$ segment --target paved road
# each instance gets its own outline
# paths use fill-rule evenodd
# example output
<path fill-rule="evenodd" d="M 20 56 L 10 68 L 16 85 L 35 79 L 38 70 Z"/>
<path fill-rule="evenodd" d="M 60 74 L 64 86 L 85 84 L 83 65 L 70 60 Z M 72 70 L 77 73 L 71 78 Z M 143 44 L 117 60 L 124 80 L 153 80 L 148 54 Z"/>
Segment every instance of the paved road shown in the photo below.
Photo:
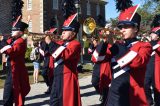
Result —
<path fill-rule="evenodd" d="M 100 104 L 99 99 L 99 95 L 97 94 L 96 93 L 94 89 L 91 84 L 91 76 L 87 76 L 83 78 L 82 78 L 79 80 L 81 92 L 82 106 L 98 106 L 96 105 Z M 35 84 L 32 84 L 31 86 L 31 90 L 27 97 L 26 98 L 26 103 L 25 101 L 26 106 L 50 106 L 48 105 L 49 103 L 49 95 L 45 95 L 44 92 L 47 88 L 45 84 L 43 83 L 39 83 Z M 0 89 L 0 106 L 2 105 L 2 101 L 3 89 Z"/>

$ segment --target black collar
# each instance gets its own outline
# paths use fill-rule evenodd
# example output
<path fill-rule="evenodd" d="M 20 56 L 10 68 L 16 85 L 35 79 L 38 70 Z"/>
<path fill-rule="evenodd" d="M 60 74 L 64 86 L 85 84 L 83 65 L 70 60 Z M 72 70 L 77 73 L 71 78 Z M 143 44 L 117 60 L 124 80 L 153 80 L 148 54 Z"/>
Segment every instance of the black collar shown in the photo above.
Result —
<path fill-rule="evenodd" d="M 134 38 L 130 39 L 126 39 L 125 42 L 125 46 L 127 46 L 132 43 L 136 41 L 138 41 L 138 39 L 137 38 Z"/>

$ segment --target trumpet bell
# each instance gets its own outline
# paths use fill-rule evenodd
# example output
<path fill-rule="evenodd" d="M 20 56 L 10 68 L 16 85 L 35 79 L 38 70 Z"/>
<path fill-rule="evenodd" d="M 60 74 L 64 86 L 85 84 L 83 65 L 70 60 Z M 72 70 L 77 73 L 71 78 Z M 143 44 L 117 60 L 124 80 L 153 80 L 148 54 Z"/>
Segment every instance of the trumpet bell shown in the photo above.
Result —
<path fill-rule="evenodd" d="M 87 34 L 89 34 L 93 33 L 96 27 L 96 23 L 94 19 L 90 17 L 86 19 L 83 24 L 83 31 Z"/>

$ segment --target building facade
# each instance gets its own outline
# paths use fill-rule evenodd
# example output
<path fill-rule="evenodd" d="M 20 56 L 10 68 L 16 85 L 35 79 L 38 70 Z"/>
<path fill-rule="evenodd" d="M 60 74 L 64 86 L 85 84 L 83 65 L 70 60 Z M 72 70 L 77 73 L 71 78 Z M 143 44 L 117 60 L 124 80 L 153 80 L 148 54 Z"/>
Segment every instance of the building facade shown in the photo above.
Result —
<path fill-rule="evenodd" d="M 0 0 L 0 21 L 1 19 L 0 26 L 0 35 L 3 35 L 7 34 L 7 35 L 11 33 L 12 24 L 12 20 L 11 7 L 11 0 Z M 5 64 L 3 64 L 6 60 L 5 59 L 4 55 L 1 55 L 0 53 L 0 64 L 2 64 L 2 70 L 3 70 Z"/>
<path fill-rule="evenodd" d="M 11 0 L 0 0 L 0 21 L 1 19 L 0 26 L 0 34 L 9 34 L 11 32 L 12 22 L 11 6 Z"/>
<path fill-rule="evenodd" d="M 29 26 L 29 31 L 32 32 L 39 32 L 43 33 L 44 31 L 49 29 L 51 20 L 54 18 L 56 19 L 58 31 L 59 35 L 61 32 L 61 27 L 63 24 L 64 20 L 61 7 L 61 0 L 24 0 L 23 15 L 23 21 L 28 22 Z M 80 4 L 79 9 L 76 9 L 79 11 L 79 15 L 78 15 L 80 23 L 83 24 L 83 21 L 88 17 L 92 17 L 96 19 L 97 15 L 101 14 L 104 18 L 105 16 L 105 6 L 107 2 L 102 0 L 80 0 Z"/>

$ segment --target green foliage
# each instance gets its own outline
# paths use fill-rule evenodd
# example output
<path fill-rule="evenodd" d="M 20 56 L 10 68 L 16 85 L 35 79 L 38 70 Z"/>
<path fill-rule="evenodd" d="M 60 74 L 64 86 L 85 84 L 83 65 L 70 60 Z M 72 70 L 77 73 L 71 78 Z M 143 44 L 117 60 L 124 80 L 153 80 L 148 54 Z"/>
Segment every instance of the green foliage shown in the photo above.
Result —
<path fill-rule="evenodd" d="M 87 48 L 89 47 L 89 41 L 87 40 L 85 41 L 83 41 L 84 46 L 82 47 Z"/>
<path fill-rule="evenodd" d="M 152 21 L 153 15 L 152 13 L 151 15 L 151 13 L 146 10 L 148 9 L 143 8 L 139 8 L 138 11 L 139 14 L 141 14 L 141 20 L 140 33 L 145 33 L 149 31 L 150 29 L 150 25 Z"/>
<path fill-rule="evenodd" d="M 112 23 L 112 27 L 115 28 L 117 26 L 118 18 L 113 19 L 112 17 L 110 20 L 110 23 Z"/>
<path fill-rule="evenodd" d="M 25 55 L 25 59 L 28 61 L 30 61 L 30 54 L 32 50 L 32 48 L 27 48 L 26 54 Z"/>
<path fill-rule="evenodd" d="M 152 1 L 148 0 L 145 0 L 145 3 L 138 9 L 138 13 L 140 14 L 142 19 L 141 20 L 141 24 L 140 33 L 146 33 L 150 31 L 150 26 L 152 22 L 153 18 L 155 15 L 155 14 L 160 13 L 160 9 L 159 4 L 160 2 L 156 1 L 157 0 Z"/>

